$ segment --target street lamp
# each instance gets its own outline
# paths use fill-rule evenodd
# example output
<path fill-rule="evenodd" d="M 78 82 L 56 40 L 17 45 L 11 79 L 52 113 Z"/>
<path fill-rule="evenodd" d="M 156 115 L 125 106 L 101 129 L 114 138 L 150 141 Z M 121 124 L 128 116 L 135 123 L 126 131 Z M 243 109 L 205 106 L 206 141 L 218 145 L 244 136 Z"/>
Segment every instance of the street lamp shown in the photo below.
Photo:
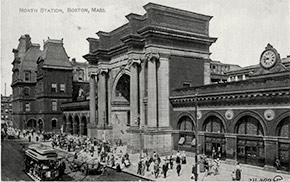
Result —
<path fill-rule="evenodd" d="M 195 175 L 195 181 L 197 181 L 198 167 L 198 118 L 197 114 L 198 116 L 197 112 L 198 106 L 197 99 L 198 93 L 195 93 L 194 97 L 195 111 L 195 118 L 196 122 L 195 131 L 195 136 L 196 148 L 195 163 L 196 174 Z"/>

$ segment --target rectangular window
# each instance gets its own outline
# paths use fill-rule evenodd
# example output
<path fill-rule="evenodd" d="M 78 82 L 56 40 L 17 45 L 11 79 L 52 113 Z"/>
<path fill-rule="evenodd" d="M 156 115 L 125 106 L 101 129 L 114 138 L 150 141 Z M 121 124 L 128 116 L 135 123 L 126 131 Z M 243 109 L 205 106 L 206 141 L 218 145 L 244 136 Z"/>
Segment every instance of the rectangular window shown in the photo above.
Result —
<path fill-rule="evenodd" d="M 56 83 L 52 83 L 51 86 L 51 92 L 55 92 L 53 93 L 57 92 L 57 84 Z"/>
<path fill-rule="evenodd" d="M 60 84 L 60 92 L 64 93 L 65 91 L 65 84 Z"/>
<path fill-rule="evenodd" d="M 28 112 L 30 111 L 30 103 L 25 103 L 25 111 Z"/>
<path fill-rule="evenodd" d="M 183 82 L 183 88 L 187 88 L 191 86 L 189 82 Z"/>
<path fill-rule="evenodd" d="M 57 111 L 57 102 L 58 101 L 54 100 L 52 102 L 52 111 Z"/>
<path fill-rule="evenodd" d="M 30 81 L 30 72 L 29 71 L 25 71 L 25 81 Z"/>

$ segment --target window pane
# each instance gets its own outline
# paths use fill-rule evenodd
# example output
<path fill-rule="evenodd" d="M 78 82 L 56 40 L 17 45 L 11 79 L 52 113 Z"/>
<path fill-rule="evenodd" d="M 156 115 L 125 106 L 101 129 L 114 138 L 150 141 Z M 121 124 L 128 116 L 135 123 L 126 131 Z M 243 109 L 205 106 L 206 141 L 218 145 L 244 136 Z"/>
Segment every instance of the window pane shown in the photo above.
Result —
<path fill-rule="evenodd" d="M 219 133 L 220 133 L 221 129 L 220 128 L 220 123 L 216 121 L 213 121 L 212 124 L 213 125 L 212 128 L 212 132 Z"/>
<path fill-rule="evenodd" d="M 247 133 L 245 134 L 253 135 L 257 135 L 258 134 L 257 131 L 258 131 L 257 128 L 257 124 L 254 122 L 248 122 L 247 125 Z"/>
<path fill-rule="evenodd" d="M 241 123 L 239 126 L 238 130 L 238 134 L 245 134 L 245 123 Z"/>
<path fill-rule="evenodd" d="M 52 111 L 57 111 L 57 102 L 56 101 L 52 101 Z"/>
<path fill-rule="evenodd" d="M 57 84 L 56 83 L 52 83 L 51 86 L 51 92 L 57 92 Z"/>
<path fill-rule="evenodd" d="M 60 92 L 65 92 L 65 84 L 60 84 Z"/>

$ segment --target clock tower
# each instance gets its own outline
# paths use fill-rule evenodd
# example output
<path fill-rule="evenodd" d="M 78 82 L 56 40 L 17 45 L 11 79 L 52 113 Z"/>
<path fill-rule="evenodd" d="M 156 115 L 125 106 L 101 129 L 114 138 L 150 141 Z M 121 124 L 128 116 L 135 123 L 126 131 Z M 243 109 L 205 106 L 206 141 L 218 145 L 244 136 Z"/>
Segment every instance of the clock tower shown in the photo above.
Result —
<path fill-rule="evenodd" d="M 256 71 L 251 74 L 251 76 L 258 76 L 263 75 L 276 73 L 280 73 L 286 71 L 288 71 L 288 69 L 282 64 L 279 53 L 278 52 L 272 45 L 268 43 L 268 44 L 265 48 L 265 50 L 261 53 L 260 60 L 260 66 Z"/>

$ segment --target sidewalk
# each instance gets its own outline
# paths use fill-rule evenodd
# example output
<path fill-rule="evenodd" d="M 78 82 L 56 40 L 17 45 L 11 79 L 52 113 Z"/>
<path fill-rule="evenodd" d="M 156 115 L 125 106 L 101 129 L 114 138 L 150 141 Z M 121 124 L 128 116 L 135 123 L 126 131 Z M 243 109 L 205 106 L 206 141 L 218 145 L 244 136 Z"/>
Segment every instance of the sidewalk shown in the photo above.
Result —
<path fill-rule="evenodd" d="M 276 176 L 276 180 L 280 175 L 283 179 L 283 181 L 290 181 L 290 175 L 288 174 L 279 173 L 267 171 L 265 171 L 258 167 L 248 165 L 240 164 L 242 171 L 242 177 L 241 181 L 274 181 Z M 191 176 L 192 165 L 194 161 L 194 157 L 187 157 L 187 164 L 182 164 L 181 174 L 179 177 L 176 172 L 176 165 L 174 162 L 173 170 L 169 169 L 167 173 L 167 177 L 165 179 L 161 173 L 158 178 L 155 178 L 151 171 L 145 171 L 144 177 L 153 181 L 192 181 Z M 231 176 L 231 172 L 235 169 L 235 165 L 226 164 L 224 161 L 220 161 L 219 174 L 213 175 L 205 176 L 205 173 L 199 173 L 198 177 L 198 181 L 232 181 Z M 141 176 L 137 174 L 137 165 L 139 161 L 140 156 L 139 152 L 134 154 L 130 154 L 130 158 L 131 164 L 128 168 L 124 168 L 123 171 L 133 174 L 137 176 Z M 124 154 L 128 148 L 125 146 L 118 146 L 117 151 L 123 150 L 122 151 Z M 46 145 L 51 146 L 51 142 L 45 141 L 47 142 L 38 142 Z M 33 136 L 32 141 L 36 142 Z M 161 156 L 161 158 L 163 157 L 165 156 Z M 69 152 L 72 153 L 74 152 Z"/>

